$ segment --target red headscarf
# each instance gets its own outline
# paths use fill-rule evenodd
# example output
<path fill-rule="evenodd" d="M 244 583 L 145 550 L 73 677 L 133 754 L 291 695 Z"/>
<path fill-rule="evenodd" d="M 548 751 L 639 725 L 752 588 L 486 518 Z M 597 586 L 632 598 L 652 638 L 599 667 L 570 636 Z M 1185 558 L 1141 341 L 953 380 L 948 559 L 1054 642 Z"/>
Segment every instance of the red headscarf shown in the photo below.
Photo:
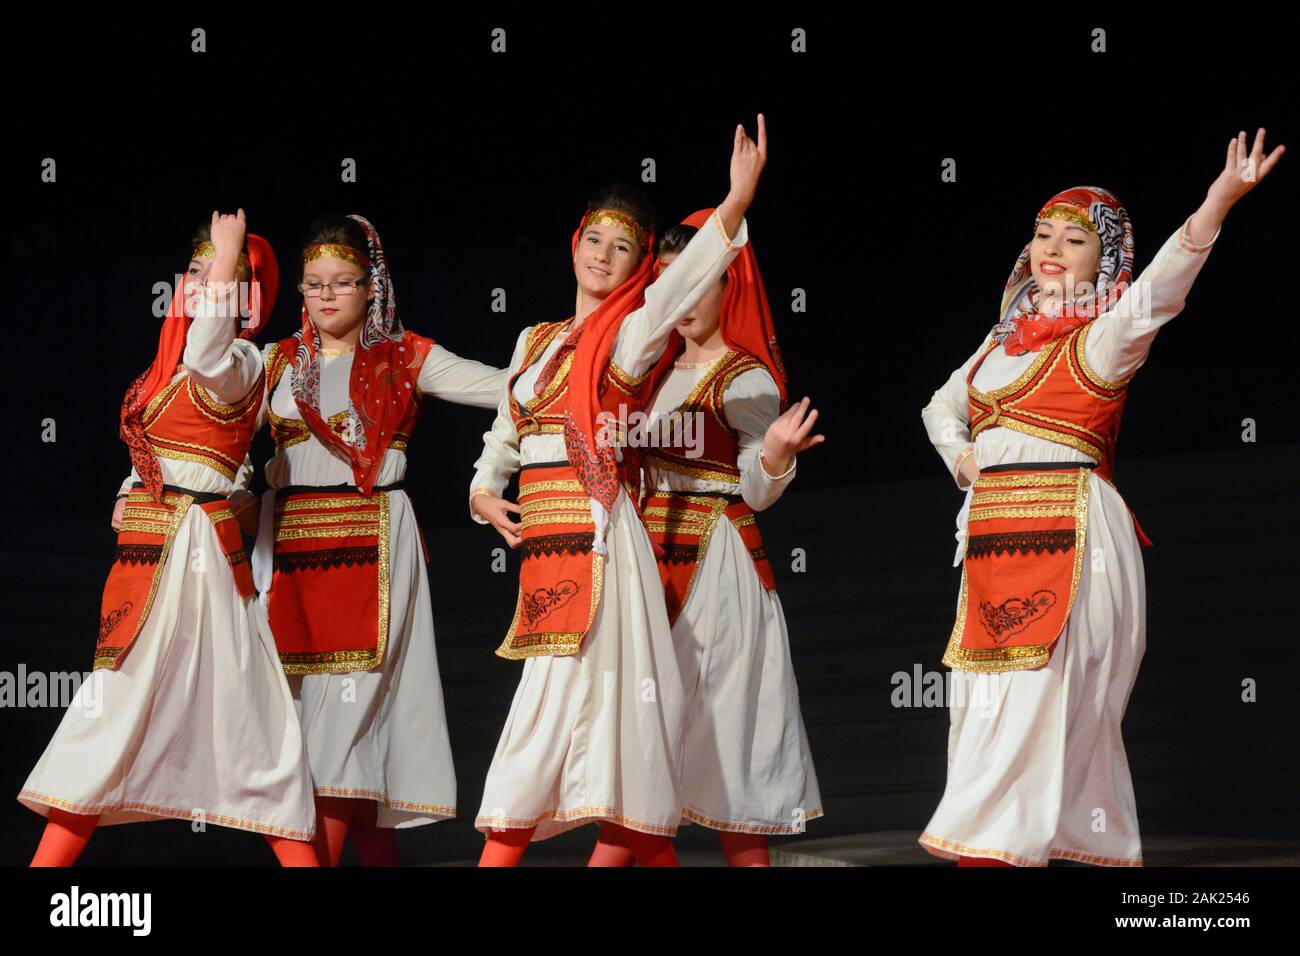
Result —
<path fill-rule="evenodd" d="M 719 327 L 723 340 L 729 347 L 749 354 L 761 361 L 769 370 L 780 394 L 780 408 L 783 413 L 788 406 L 787 379 L 776 337 L 770 308 L 756 260 L 752 243 L 747 243 L 729 264 L 726 274 L 728 280 L 719 312 Z M 651 401 L 660 384 L 672 372 L 673 364 L 684 348 L 684 338 L 674 329 L 663 354 L 649 377 L 644 393 L 647 403 Z M 704 227 L 715 209 L 702 209 L 683 220 L 682 224 L 699 229 Z M 656 274 L 663 268 L 657 265 Z"/>
<path fill-rule="evenodd" d="M 185 310 L 186 293 L 183 280 L 178 282 L 161 329 L 156 357 L 150 367 L 133 381 L 125 395 L 121 410 L 120 436 L 128 445 L 133 464 L 151 498 L 156 501 L 161 501 L 163 481 L 160 466 L 145 436 L 141 418 L 148 405 L 171 381 L 180 363 L 191 321 Z M 264 326 L 273 306 L 278 291 L 279 277 L 277 261 L 269 243 L 258 235 L 247 233 L 246 245 L 250 270 L 249 324 L 241 330 L 238 337 L 253 340 Z"/>
<path fill-rule="evenodd" d="M 1082 186 L 1065 190 L 1048 200 L 1035 218 L 1034 227 L 1044 218 L 1059 218 L 1082 226 L 1097 235 L 1101 244 L 1098 278 L 1094 292 L 1065 305 L 1060 314 L 1041 313 L 1036 306 L 1040 291 L 1031 271 L 1031 242 L 1025 245 L 1005 286 L 1001 308 L 1001 320 L 993 329 L 993 336 L 1010 356 L 1040 350 L 1044 345 L 1092 320 L 1113 306 L 1131 283 L 1134 258 L 1133 232 L 1128 213 L 1115 195 L 1099 187 Z"/>
<path fill-rule="evenodd" d="M 644 304 L 644 292 L 650 282 L 654 234 L 647 230 L 644 252 L 637 270 L 616 289 L 586 318 L 576 334 L 560 348 L 575 352 L 568 374 L 567 403 L 564 434 L 567 456 L 585 493 L 601 507 L 591 509 L 597 526 L 594 547 L 598 553 L 604 553 L 603 542 L 609 514 L 612 510 L 620 487 L 620 470 L 613 444 L 599 440 L 604 433 L 599 416 L 602 410 L 602 388 L 619 327 L 629 315 Z M 574 254 L 583 228 L 581 223 L 573 236 L 572 247 Z M 630 458 L 625 458 L 624 471 L 630 470 Z"/>
<path fill-rule="evenodd" d="M 332 430 L 319 412 L 319 335 L 304 303 L 301 329 L 294 335 L 299 344 L 290 359 L 291 389 L 301 416 L 317 438 L 352 465 L 354 483 L 362 494 L 369 495 L 384 459 L 388 441 L 416 399 L 419 370 L 432 339 L 406 335 L 396 308 L 394 288 L 378 233 L 366 218 L 355 214 L 347 216 L 359 224 L 367 238 L 367 257 L 371 285 L 375 290 L 353 357 L 349 382 L 349 414 L 355 423 L 350 442 Z"/>

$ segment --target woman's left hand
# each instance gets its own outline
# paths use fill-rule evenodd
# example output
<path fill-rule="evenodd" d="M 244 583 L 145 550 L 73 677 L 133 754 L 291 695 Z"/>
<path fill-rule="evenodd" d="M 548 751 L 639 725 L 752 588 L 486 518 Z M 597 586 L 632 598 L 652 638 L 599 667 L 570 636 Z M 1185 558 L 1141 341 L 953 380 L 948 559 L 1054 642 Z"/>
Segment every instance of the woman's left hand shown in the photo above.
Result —
<path fill-rule="evenodd" d="M 818 415 L 816 408 L 809 411 L 810 399 L 805 397 L 772 422 L 765 433 L 762 457 L 770 473 L 781 474 L 788 470 L 796 454 L 824 442 L 825 435 L 809 435 Z"/>
<path fill-rule="evenodd" d="M 1256 134 L 1253 147 L 1247 152 L 1247 134 L 1243 130 L 1229 142 L 1223 169 L 1209 189 L 1207 199 L 1225 212 L 1266 177 L 1284 153 L 1286 146 L 1279 145 L 1268 156 L 1264 155 L 1264 144 L 1265 128 L 1260 128 Z"/>

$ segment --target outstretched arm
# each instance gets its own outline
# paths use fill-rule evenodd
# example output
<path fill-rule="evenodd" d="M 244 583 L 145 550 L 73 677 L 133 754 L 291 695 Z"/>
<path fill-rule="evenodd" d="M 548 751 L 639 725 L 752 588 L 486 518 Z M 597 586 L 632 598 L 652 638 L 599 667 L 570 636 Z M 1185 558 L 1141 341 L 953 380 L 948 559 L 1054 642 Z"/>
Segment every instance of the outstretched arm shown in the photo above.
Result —
<path fill-rule="evenodd" d="M 420 392 L 449 402 L 483 408 L 498 408 L 510 369 L 496 368 L 474 360 L 460 357 L 438 344 L 433 343 L 419 370 L 418 385 Z"/>
<path fill-rule="evenodd" d="M 1263 128 L 1257 132 L 1253 150 L 1247 153 L 1245 131 L 1230 140 L 1221 172 L 1208 190 L 1204 201 L 1176 233 L 1169 237 L 1148 266 L 1114 306 L 1091 323 L 1084 348 L 1088 363 L 1103 380 L 1120 381 L 1134 374 L 1145 361 L 1159 328 L 1181 312 L 1190 289 L 1218 235 L 1229 209 L 1270 172 L 1286 149 L 1280 145 L 1265 157 Z"/>
<path fill-rule="evenodd" d="M 748 240 L 744 214 L 753 199 L 767 154 L 765 118 L 759 113 L 757 141 L 749 139 L 741 125 L 736 128 L 730 167 L 730 191 L 721 205 L 658 279 L 646 289 L 644 306 L 630 315 L 619 327 L 611 361 L 631 379 L 639 378 L 661 355 L 673 326 L 690 311 L 721 277 L 734 257 Z"/>

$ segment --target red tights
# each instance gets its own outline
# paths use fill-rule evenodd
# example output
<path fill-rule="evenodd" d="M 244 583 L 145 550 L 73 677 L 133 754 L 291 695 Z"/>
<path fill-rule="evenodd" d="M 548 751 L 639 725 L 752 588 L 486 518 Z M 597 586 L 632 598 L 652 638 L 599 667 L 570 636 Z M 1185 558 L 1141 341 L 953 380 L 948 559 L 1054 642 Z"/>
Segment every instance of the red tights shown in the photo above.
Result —
<path fill-rule="evenodd" d="M 321 866 L 338 866 L 345 839 L 350 837 L 361 866 L 397 866 L 398 862 L 394 829 L 377 827 L 378 804 L 375 800 L 333 797 L 316 795 L 317 827 L 315 846 Z"/>
<path fill-rule="evenodd" d="M 718 836 L 729 867 L 770 867 L 767 837 L 762 835 L 719 831 Z M 599 839 L 588 862 L 588 867 L 613 867 L 630 866 L 637 860 L 626 839 L 626 834 L 632 832 L 609 822 L 602 822 Z"/>
<path fill-rule="evenodd" d="M 99 821 L 99 815 L 87 815 L 68 812 L 51 807 L 42 837 L 30 866 L 35 867 L 71 867 L 82 852 Z M 268 835 L 266 838 L 283 867 L 313 867 L 318 865 L 311 843 Z"/>
<path fill-rule="evenodd" d="M 601 840 L 588 866 L 608 866 L 629 865 L 633 861 L 644 867 L 672 867 L 678 865 L 671 837 L 646 834 L 611 823 L 601 823 Z M 479 862 L 480 867 L 517 866 L 531 840 L 535 827 L 526 828 L 500 830 L 489 835 Z M 606 844 L 610 851 L 628 855 L 628 863 L 598 862 L 597 857 L 601 850 L 601 844 Z"/>
<path fill-rule="evenodd" d="M 959 856 L 957 865 L 960 867 L 1009 867 L 1014 865 L 994 858 L 986 858 L 963 856 Z"/>

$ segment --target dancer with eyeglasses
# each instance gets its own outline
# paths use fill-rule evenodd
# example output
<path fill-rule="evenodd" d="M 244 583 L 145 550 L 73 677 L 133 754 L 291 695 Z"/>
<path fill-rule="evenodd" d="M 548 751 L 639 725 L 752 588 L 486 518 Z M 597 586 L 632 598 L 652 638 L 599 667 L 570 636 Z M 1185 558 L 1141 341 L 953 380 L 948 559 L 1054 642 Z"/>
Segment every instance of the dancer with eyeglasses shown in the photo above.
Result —
<path fill-rule="evenodd" d="M 487 409 L 496 406 L 506 371 L 457 356 L 430 338 L 405 329 L 397 311 L 393 282 L 378 234 L 366 218 L 323 216 L 313 223 L 301 248 L 302 325 L 296 334 L 265 349 L 266 391 L 262 420 L 269 421 L 276 451 L 265 472 L 269 489 L 262 498 L 254 568 L 307 742 L 318 814 L 316 842 L 322 865 L 337 865 L 348 837 L 362 865 L 395 865 L 398 861 L 394 829 L 430 824 L 456 815 L 456 785 L 438 666 L 424 541 L 406 491 L 406 450 L 422 407 L 431 398 Z"/>

